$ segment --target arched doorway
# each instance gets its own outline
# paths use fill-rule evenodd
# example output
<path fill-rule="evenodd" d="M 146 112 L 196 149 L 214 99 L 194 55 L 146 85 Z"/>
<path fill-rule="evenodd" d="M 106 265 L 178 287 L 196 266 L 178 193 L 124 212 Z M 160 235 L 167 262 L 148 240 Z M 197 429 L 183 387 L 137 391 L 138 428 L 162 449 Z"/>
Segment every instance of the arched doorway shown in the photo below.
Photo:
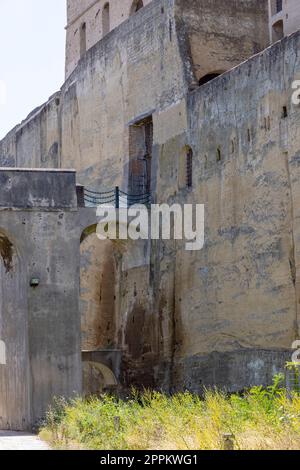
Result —
<path fill-rule="evenodd" d="M 22 264 L 14 244 L 9 237 L 4 231 L 0 230 L 0 332 L 1 350 L 0 373 L 0 429 L 27 430 L 30 422 L 30 406 L 28 373 L 29 369 L 28 356 L 28 346 L 27 303 L 27 295 L 25 282 L 26 276 L 21 273 Z"/>

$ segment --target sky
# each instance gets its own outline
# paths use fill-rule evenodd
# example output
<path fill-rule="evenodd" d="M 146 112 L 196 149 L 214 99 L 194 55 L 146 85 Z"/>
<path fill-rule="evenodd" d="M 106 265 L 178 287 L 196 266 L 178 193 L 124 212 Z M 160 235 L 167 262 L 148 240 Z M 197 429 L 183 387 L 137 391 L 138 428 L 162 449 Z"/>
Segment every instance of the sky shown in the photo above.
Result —
<path fill-rule="evenodd" d="M 66 0 L 0 0 L 0 16 L 1 20 L 0 35 L 0 139 L 5 136 L 7 132 L 20 122 L 35 108 L 43 103 L 62 86 L 64 78 L 65 35 L 66 17 Z"/>

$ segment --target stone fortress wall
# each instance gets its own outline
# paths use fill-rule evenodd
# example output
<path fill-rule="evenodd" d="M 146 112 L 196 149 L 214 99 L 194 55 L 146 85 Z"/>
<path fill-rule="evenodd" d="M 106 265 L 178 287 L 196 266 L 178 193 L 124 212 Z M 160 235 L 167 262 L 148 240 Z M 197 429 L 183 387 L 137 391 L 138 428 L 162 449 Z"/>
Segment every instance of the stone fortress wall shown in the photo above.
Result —
<path fill-rule="evenodd" d="M 76 194 L 76 175 L 74 171 L 6 168 L 0 168 L 0 336 L 3 353 L 0 362 L 0 427 L 4 430 L 28 430 L 41 422 L 49 405 L 56 396 L 74 397 L 82 392 L 82 367 L 80 347 L 80 317 L 78 297 L 79 293 L 79 265 L 80 261 L 79 242 L 81 233 L 79 211 Z"/>
<path fill-rule="evenodd" d="M 136 128 L 144 128 L 145 121 L 153 126 L 150 184 L 155 202 L 205 203 L 206 209 L 206 244 L 201 252 L 187 253 L 180 242 L 156 242 L 118 247 L 111 243 L 101 245 L 93 233 L 83 239 L 81 247 L 81 304 L 83 349 L 117 349 L 123 352 L 122 383 L 152 385 L 171 389 L 186 387 L 199 392 L 203 385 L 218 385 L 233 390 L 270 381 L 273 373 L 282 369 L 293 340 L 299 337 L 298 224 L 297 191 L 300 144 L 297 130 L 300 108 L 291 105 L 292 82 L 300 77 L 300 65 L 297 55 L 300 39 L 299 32 L 269 48 L 268 3 L 256 0 L 154 0 L 105 36 L 85 53 L 58 93 L 11 132 L 0 144 L 0 160 L 2 166 L 54 167 L 74 167 L 78 173 L 78 182 L 89 188 L 106 191 L 117 185 L 126 190 L 131 183 L 132 162 L 139 159 L 140 134 Z M 185 171 L 187 149 L 193 153 L 193 188 L 187 188 L 182 177 Z"/>
<path fill-rule="evenodd" d="M 286 36 L 293 33 L 299 29 L 300 19 L 300 5 L 298 0 L 269 0 L 269 14 L 270 20 L 269 24 L 270 32 L 270 38 L 271 42 L 282 39 L 282 37 Z"/>
<path fill-rule="evenodd" d="M 135 13 L 139 9 L 148 4 L 152 0 L 110 0 L 109 2 L 106 0 L 72 0 L 67 3 L 67 23 L 66 30 L 67 34 L 66 49 L 66 78 L 74 70 L 78 62 L 84 53 L 102 39 L 106 35 Z"/>

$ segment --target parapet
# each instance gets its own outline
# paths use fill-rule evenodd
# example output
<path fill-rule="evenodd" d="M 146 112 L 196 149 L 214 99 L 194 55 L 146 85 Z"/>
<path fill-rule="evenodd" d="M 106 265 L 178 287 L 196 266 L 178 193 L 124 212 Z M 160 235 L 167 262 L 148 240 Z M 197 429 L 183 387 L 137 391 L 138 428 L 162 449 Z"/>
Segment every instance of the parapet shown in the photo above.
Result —
<path fill-rule="evenodd" d="M 76 179 L 76 170 L 36 169 L 8 168 L 0 168 L 0 208 L 4 209 L 51 210 L 77 210 Z"/>

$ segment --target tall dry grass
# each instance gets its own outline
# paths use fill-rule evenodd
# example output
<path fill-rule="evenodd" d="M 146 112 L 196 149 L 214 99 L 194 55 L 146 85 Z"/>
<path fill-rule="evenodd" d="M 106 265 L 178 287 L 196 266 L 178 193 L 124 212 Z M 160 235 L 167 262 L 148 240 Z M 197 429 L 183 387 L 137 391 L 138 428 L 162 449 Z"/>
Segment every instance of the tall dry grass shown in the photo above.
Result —
<path fill-rule="evenodd" d="M 288 396 L 285 389 L 280 386 L 281 377 L 276 377 L 273 386 L 266 389 L 262 387 L 255 387 L 243 395 L 227 395 L 218 391 L 207 391 L 202 399 L 188 392 L 171 396 L 151 391 L 140 393 L 133 391 L 129 399 L 122 400 L 107 395 L 87 400 L 78 399 L 68 403 L 58 399 L 55 406 L 49 410 L 46 423 L 41 432 L 41 437 L 47 440 L 56 448 L 76 448 L 110 450 L 196 450 L 218 450 L 223 448 L 224 434 L 231 433 L 234 437 L 234 449 L 300 449 L 300 395 L 295 393 Z"/>

